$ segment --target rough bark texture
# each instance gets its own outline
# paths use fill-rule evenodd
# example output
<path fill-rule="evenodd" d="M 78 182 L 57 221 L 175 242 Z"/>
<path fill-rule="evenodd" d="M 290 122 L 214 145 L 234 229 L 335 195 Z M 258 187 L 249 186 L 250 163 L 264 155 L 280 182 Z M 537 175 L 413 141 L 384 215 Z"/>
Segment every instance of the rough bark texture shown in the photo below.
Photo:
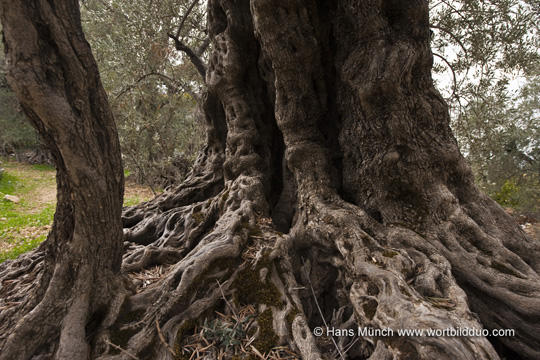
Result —
<path fill-rule="evenodd" d="M 26 114 L 51 149 L 57 169 L 58 204 L 52 229 L 46 241 L 34 254 L 4 264 L 0 267 L 2 308 L 0 315 L 0 359 L 27 359 L 39 356 L 58 359 L 84 359 L 88 351 L 88 341 L 99 328 L 114 320 L 127 292 L 120 273 L 123 245 L 121 217 L 123 189 L 123 174 L 116 128 L 91 50 L 82 33 L 77 1 L 9 1 L 0 1 L 0 16 L 3 28 L 9 84 L 16 93 Z"/>
<path fill-rule="evenodd" d="M 286 347 L 303 359 L 343 358 L 362 359 L 496 359 L 500 357 L 486 337 L 390 337 L 371 335 L 356 337 L 314 337 L 313 328 L 324 325 L 336 329 L 393 329 L 515 329 L 515 336 L 494 339 L 499 352 L 512 350 L 524 359 L 540 359 L 540 290 L 538 244 L 524 234 L 501 208 L 475 188 L 469 166 L 460 154 L 449 126 L 448 108 L 432 84 L 427 2 L 422 0 L 366 1 L 254 0 L 208 0 L 209 30 L 213 48 L 206 76 L 208 88 L 202 109 L 208 125 L 208 142 L 188 180 L 151 201 L 123 212 L 124 240 L 123 272 L 132 275 L 135 291 L 126 297 L 118 317 L 100 324 L 91 337 L 90 359 L 182 359 L 194 356 L 187 340 L 192 332 L 210 333 L 208 327 L 196 330 L 205 320 L 215 318 L 214 310 L 246 320 L 247 348 L 268 354 L 274 346 Z M 233 349 L 222 345 L 221 352 L 207 353 L 205 358 L 233 357 Z M 156 266 L 166 270 L 151 280 L 136 279 Z M 39 252 L 24 257 L 31 264 L 39 263 Z M 257 321 L 248 323 L 246 306 Z"/>

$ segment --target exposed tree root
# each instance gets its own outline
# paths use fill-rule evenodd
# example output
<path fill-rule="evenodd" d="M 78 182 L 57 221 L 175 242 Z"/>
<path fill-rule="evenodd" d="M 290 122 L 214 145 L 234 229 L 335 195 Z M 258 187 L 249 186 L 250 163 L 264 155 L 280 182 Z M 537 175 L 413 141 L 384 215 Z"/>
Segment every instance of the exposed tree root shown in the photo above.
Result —
<path fill-rule="evenodd" d="M 429 34 L 426 3 L 393 2 L 383 7 L 380 2 L 247 1 L 209 0 L 209 31 L 214 46 L 207 72 L 208 91 L 203 104 L 208 126 L 208 143 L 187 182 L 151 200 L 123 212 L 124 251 L 121 271 L 126 284 L 111 282 L 120 288 L 111 308 L 80 313 L 71 308 L 88 308 L 86 294 L 70 299 L 65 311 L 53 318 L 58 324 L 87 322 L 84 335 L 80 328 L 53 333 L 54 345 L 39 354 L 48 359 L 70 338 L 85 339 L 92 359 L 123 359 L 262 358 L 283 357 L 307 359 L 496 359 L 500 356 L 485 336 L 453 336 L 447 331 L 513 329 L 516 336 L 496 338 L 526 359 L 540 358 L 539 245 L 526 236 L 494 202 L 481 195 L 472 183 L 470 170 L 460 155 L 448 125 L 448 113 L 430 78 Z M 1 265 L 0 319 L 12 319 L 6 327 L 17 326 L 19 309 L 31 309 L 42 294 L 27 293 L 27 281 L 48 280 L 39 250 Z M 402 330 L 425 331 L 424 335 L 399 335 Z M 447 335 L 429 337 L 426 331 L 438 331 Z M 66 346 L 63 357 L 72 355 Z M 6 339 L 0 334 L 0 348 Z"/>

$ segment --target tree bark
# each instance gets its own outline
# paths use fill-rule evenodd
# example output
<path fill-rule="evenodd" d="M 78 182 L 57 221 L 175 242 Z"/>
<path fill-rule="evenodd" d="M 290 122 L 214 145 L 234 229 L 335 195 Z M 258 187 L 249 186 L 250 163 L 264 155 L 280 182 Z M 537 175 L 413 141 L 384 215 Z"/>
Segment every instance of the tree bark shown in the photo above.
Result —
<path fill-rule="evenodd" d="M 34 257 L 23 256 L 18 261 L 4 263 L 1 268 L 2 282 L 0 292 L 4 301 L 20 304 L 3 310 L 0 316 L 0 359 L 29 359 L 39 355 L 59 359 L 82 359 L 86 357 L 94 332 L 116 316 L 126 292 L 120 272 L 123 245 L 121 217 L 123 189 L 123 173 L 118 139 L 112 113 L 99 78 L 97 66 L 82 32 L 77 1 L 10 1 L 0 1 L 0 16 L 3 26 L 8 82 L 17 95 L 26 114 L 52 151 L 57 170 L 57 207 L 51 232 Z M 20 287 L 26 282 L 16 276 L 25 268 L 36 287 L 23 292 Z"/>
<path fill-rule="evenodd" d="M 431 79 L 432 60 L 427 1 L 419 1 L 208 0 L 208 28 L 213 47 L 206 73 L 207 88 L 201 114 L 206 120 L 209 138 L 188 180 L 148 202 L 123 211 L 125 249 L 121 271 L 131 275 L 136 291 L 126 297 L 119 315 L 95 330 L 89 357 L 101 359 L 157 359 L 191 358 L 193 336 L 202 334 L 214 340 L 198 347 L 209 358 L 241 358 L 288 349 L 299 359 L 496 359 L 510 349 L 524 359 L 540 358 L 540 309 L 539 248 L 498 205 L 475 188 L 470 170 L 450 130 L 448 110 Z M 440 330 L 449 329 L 514 329 L 515 336 L 495 338 L 497 352 L 486 336 L 397 336 L 398 329 Z M 233 325 L 245 333 L 245 348 L 233 344 L 225 347 L 207 323 L 221 318 L 214 311 L 239 320 Z M 374 331 L 358 336 L 314 336 L 316 326 L 357 333 L 358 328 Z M 377 335 L 374 330 L 392 329 L 394 336 Z M 157 265 L 161 276 L 143 278 Z"/>

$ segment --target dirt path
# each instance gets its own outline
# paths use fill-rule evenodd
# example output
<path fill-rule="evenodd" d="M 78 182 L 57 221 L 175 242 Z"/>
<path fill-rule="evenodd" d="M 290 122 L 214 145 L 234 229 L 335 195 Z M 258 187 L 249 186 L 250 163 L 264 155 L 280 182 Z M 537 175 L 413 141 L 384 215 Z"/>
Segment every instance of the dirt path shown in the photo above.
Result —
<path fill-rule="evenodd" d="M 36 246 L 45 239 L 51 227 L 56 199 L 56 173 L 54 168 L 38 165 L 31 165 L 12 162 L 4 162 L 0 167 L 5 168 L 5 173 L 16 177 L 15 184 L 15 189 L 12 194 L 20 198 L 20 204 L 13 204 L 1 199 L 6 193 L 0 193 L 0 261 L 5 257 L 13 257 Z M 124 200 L 125 205 L 133 205 L 153 198 L 153 192 L 147 187 L 128 183 L 126 186 Z"/>

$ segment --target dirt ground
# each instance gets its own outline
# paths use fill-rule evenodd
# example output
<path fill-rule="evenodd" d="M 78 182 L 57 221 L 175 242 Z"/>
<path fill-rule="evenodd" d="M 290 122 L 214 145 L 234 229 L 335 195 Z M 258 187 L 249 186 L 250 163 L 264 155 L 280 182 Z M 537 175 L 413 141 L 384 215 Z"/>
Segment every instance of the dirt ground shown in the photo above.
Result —
<path fill-rule="evenodd" d="M 8 211 L 0 212 L 0 220 L 4 225 L 0 224 L 0 253 L 5 253 L 16 247 L 20 246 L 48 233 L 51 229 L 52 219 L 47 223 L 40 222 L 38 225 L 32 216 L 39 217 L 39 213 L 48 207 L 54 206 L 56 202 L 56 189 L 55 170 L 51 168 L 5 161 L 0 164 L 0 168 L 4 168 L 6 172 L 16 177 L 19 183 L 14 194 L 20 198 L 21 202 Z M 127 182 L 124 197 L 126 205 L 132 205 L 154 198 L 153 194 L 149 187 Z M 7 201 L 2 199 L 5 194 L 1 193 L 0 201 Z M 21 216 L 18 222 L 12 218 Z M 13 222 L 18 224 L 10 226 Z"/>

